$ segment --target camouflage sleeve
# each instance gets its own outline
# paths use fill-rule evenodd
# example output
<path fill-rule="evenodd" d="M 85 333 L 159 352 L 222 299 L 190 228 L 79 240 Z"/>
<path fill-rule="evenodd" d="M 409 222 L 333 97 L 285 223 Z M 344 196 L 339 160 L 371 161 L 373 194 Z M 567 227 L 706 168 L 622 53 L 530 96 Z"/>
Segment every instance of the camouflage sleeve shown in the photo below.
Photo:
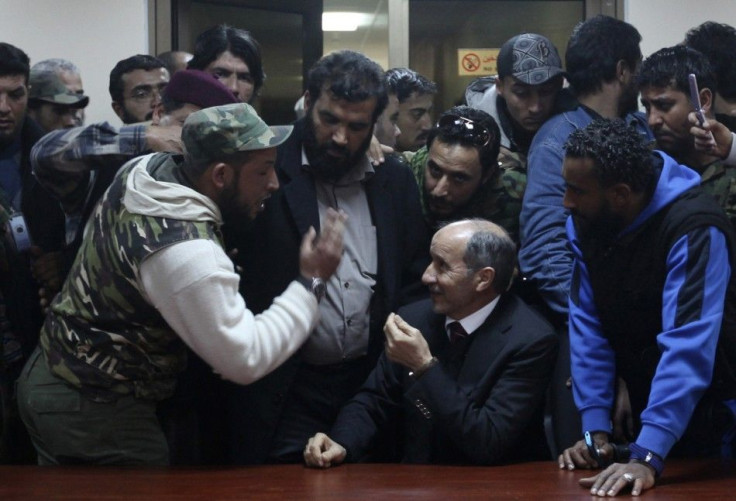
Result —
<path fill-rule="evenodd" d="M 419 188 L 420 200 L 423 211 L 426 211 L 424 196 L 424 185 L 425 167 L 428 156 L 428 148 L 424 146 L 412 154 L 407 156 L 405 151 L 403 154 L 413 174 Z"/>
<path fill-rule="evenodd" d="M 497 203 L 499 210 L 496 221 L 507 230 L 514 241 L 519 245 L 519 221 L 524 193 L 527 184 L 526 161 L 525 157 L 519 153 L 502 148 L 498 159 L 501 170 L 498 185 L 498 194 Z"/>
<path fill-rule="evenodd" d="M 31 160 L 33 172 L 41 185 L 60 201 L 66 214 L 73 214 L 81 210 L 90 187 L 90 172 L 97 169 L 119 169 L 124 163 L 146 151 L 145 134 L 147 125 L 130 125 L 118 129 L 106 122 L 81 127 L 53 131 L 42 138 L 31 150 Z"/>

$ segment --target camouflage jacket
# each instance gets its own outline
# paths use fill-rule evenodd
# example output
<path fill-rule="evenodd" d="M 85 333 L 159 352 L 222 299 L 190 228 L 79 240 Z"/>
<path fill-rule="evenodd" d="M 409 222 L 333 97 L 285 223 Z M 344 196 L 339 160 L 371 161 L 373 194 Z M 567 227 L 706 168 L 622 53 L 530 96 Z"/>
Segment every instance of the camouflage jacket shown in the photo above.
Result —
<path fill-rule="evenodd" d="M 212 239 L 221 244 L 219 229 L 212 221 L 187 221 L 164 217 L 147 216 L 129 212 L 122 200 L 129 189 L 126 183 L 131 172 L 141 162 L 155 180 L 181 184 L 175 173 L 175 157 L 167 154 L 156 154 L 134 160 L 122 168 L 98 204 L 86 227 L 84 241 L 61 292 L 56 296 L 41 333 L 41 344 L 53 373 L 81 390 L 83 394 L 96 401 L 111 401 L 123 394 L 133 394 L 139 398 L 157 400 L 170 396 L 174 388 L 176 375 L 185 365 L 185 345 L 146 298 L 139 281 L 139 265 L 149 255 L 169 245 L 193 239 Z"/>
<path fill-rule="evenodd" d="M 518 245 L 519 239 L 519 217 L 527 178 L 526 169 L 526 156 L 521 153 L 511 151 L 505 147 L 501 147 L 498 159 L 500 169 L 498 175 L 487 183 L 484 188 L 477 193 L 461 213 L 456 214 L 456 219 L 465 218 L 483 218 L 493 222 L 504 228 Z M 432 229 L 436 229 L 441 222 L 435 220 L 429 212 L 425 198 L 424 184 L 425 168 L 429 150 L 424 146 L 408 159 L 408 163 L 412 170 L 419 187 L 422 207 L 425 218 Z"/>
<path fill-rule="evenodd" d="M 706 167 L 701 176 L 701 185 L 704 191 L 713 195 L 726 214 L 732 224 L 736 229 L 736 166 L 727 166 L 722 161 L 717 160 Z"/>

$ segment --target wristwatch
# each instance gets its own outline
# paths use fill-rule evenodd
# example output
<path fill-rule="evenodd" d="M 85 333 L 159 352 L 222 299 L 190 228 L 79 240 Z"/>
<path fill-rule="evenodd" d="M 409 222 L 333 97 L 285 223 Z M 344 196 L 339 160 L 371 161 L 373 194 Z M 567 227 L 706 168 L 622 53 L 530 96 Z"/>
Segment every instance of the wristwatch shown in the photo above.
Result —
<path fill-rule="evenodd" d="M 313 277 L 309 280 L 301 275 L 299 275 L 297 279 L 306 288 L 314 294 L 319 303 L 326 294 L 326 285 L 323 279 L 317 277 Z"/>
<path fill-rule="evenodd" d="M 655 472 L 655 476 L 657 477 L 661 476 L 664 466 L 664 461 L 662 457 L 652 451 L 648 450 L 641 446 L 633 442 L 629 444 L 630 453 L 630 460 L 650 466 Z"/>

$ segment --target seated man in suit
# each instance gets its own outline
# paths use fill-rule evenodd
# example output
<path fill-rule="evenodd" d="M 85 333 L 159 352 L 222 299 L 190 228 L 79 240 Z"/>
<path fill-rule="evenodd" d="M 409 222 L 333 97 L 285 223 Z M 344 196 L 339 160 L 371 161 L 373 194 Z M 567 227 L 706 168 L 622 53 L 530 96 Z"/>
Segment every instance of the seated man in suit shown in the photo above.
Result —
<path fill-rule="evenodd" d="M 374 436 L 403 412 L 403 438 L 402 463 L 425 463 L 495 464 L 514 460 L 537 458 L 533 453 L 545 447 L 539 417 L 557 352 L 557 338 L 552 328 L 533 310 L 507 291 L 515 267 L 516 247 L 506 232 L 492 222 L 476 219 L 458 221 L 442 228 L 434 236 L 430 249 L 432 260 L 421 279 L 429 289 L 432 298 L 409 305 L 390 315 L 385 325 L 386 348 L 377 365 L 359 392 L 342 409 L 329 435 L 320 432 L 310 439 L 304 451 L 304 459 L 308 466 L 325 468 L 343 461 L 360 461 L 369 450 Z"/>

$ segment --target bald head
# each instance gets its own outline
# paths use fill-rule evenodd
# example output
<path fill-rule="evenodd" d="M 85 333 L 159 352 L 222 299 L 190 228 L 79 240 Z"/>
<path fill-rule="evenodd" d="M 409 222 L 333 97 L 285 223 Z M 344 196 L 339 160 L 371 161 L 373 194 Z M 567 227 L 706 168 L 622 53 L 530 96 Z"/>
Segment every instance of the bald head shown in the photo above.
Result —
<path fill-rule="evenodd" d="M 495 269 L 495 276 L 493 282 L 493 287 L 498 294 L 502 293 L 509 287 L 516 265 L 516 246 L 506 231 L 501 227 L 489 221 L 482 219 L 469 219 L 455 222 L 443 227 L 440 231 L 447 229 L 455 234 L 455 238 L 464 238 L 466 242 L 465 253 L 463 259 L 468 268 L 469 272 L 474 272 L 487 267 Z"/>
<path fill-rule="evenodd" d="M 514 272 L 516 261 L 516 246 L 505 230 L 491 222 L 480 219 L 473 219 L 454 222 L 443 227 L 434 234 L 430 250 L 432 261 L 422 277 L 423 282 L 429 289 L 435 311 L 455 319 L 461 319 L 481 308 L 507 290 Z"/>

